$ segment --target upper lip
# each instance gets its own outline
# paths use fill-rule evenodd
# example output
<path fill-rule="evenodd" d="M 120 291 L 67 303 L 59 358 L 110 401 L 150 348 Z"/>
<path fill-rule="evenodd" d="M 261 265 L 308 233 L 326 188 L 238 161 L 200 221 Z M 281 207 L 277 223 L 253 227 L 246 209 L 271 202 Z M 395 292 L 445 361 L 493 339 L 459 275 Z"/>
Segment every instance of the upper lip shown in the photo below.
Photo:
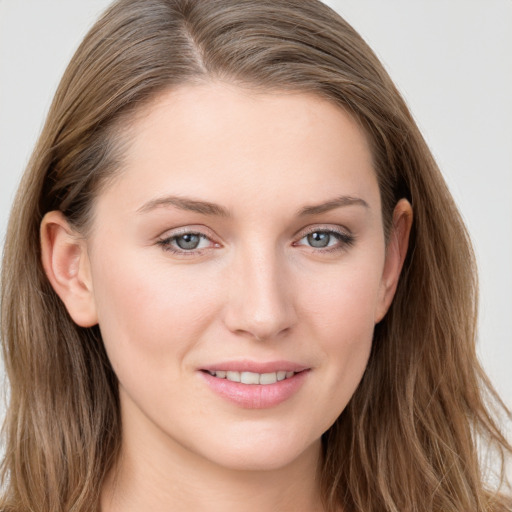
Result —
<path fill-rule="evenodd" d="M 279 371 L 295 372 L 297 373 L 310 368 L 307 366 L 286 360 L 276 361 L 260 362 L 245 360 L 239 360 L 237 361 L 226 361 L 208 365 L 200 368 L 200 370 L 213 372 L 222 370 L 227 371 L 250 372 L 262 374 L 265 373 L 271 373 Z"/>

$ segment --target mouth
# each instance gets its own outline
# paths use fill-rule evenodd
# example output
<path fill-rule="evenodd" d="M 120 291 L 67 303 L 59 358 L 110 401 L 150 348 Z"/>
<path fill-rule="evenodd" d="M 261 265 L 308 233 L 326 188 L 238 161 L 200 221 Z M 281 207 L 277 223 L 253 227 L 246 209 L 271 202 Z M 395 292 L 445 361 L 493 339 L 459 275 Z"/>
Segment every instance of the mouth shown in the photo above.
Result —
<path fill-rule="evenodd" d="M 251 385 L 269 385 L 292 378 L 299 372 L 280 370 L 273 372 L 263 373 L 259 373 L 247 371 L 210 370 L 203 370 L 210 375 L 219 379 L 225 379 L 229 381 L 239 383 Z"/>
<path fill-rule="evenodd" d="M 297 394 L 307 380 L 312 368 L 286 361 L 277 361 L 264 363 L 251 361 L 232 361 L 201 368 L 199 373 L 203 376 L 205 382 L 214 393 L 239 407 L 247 409 L 265 409 L 274 407 L 289 400 Z"/>

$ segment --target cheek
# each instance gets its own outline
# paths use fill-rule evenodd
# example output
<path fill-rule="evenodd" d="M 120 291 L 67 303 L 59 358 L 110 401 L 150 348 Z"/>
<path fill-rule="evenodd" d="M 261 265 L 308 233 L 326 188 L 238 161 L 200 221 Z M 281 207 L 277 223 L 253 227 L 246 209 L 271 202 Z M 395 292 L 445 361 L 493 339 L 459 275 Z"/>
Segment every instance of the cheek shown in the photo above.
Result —
<path fill-rule="evenodd" d="M 301 298 L 301 306 L 312 319 L 317 318 L 317 327 L 331 332 L 334 340 L 344 339 L 348 342 L 357 343 L 359 339 L 368 337 L 368 333 L 373 333 L 375 314 L 380 297 L 382 258 L 373 258 L 356 262 L 351 259 L 344 264 L 333 268 L 328 272 L 311 274 L 310 278 L 303 281 L 297 295 Z"/>
<path fill-rule="evenodd" d="M 190 345 L 197 341 L 205 323 L 211 315 L 218 300 L 212 288 L 206 294 L 204 283 L 194 275 L 191 268 L 182 267 L 177 269 L 163 261 L 163 264 L 148 263 L 149 259 L 127 251 L 123 257 L 110 262 L 105 257 L 94 273 L 94 291 L 100 327 L 106 348 L 115 371 L 120 370 L 119 366 L 131 367 L 136 362 L 151 360 L 157 367 L 166 368 L 179 364 Z"/>
<path fill-rule="evenodd" d="M 324 350 L 332 362 L 332 367 L 342 381 L 352 387 L 351 383 L 359 380 L 366 365 L 373 337 L 374 325 L 375 297 L 376 297 L 375 288 L 369 282 L 367 287 L 363 287 L 360 280 L 357 287 L 351 287 L 346 281 L 344 287 L 332 292 L 326 301 L 322 321 L 325 327 Z"/>
<path fill-rule="evenodd" d="M 310 282 L 310 292 L 302 303 L 304 310 L 304 316 L 310 318 L 308 337 L 317 340 L 321 347 L 324 387 L 325 391 L 323 405 L 319 402 L 314 406 L 319 409 L 322 405 L 326 410 L 317 410 L 317 416 L 326 418 L 323 428 L 327 429 L 344 409 L 358 386 L 366 367 L 372 344 L 376 305 L 378 301 L 380 286 L 379 262 L 374 260 L 373 264 L 363 265 L 352 265 L 337 269 L 330 276 Z"/>

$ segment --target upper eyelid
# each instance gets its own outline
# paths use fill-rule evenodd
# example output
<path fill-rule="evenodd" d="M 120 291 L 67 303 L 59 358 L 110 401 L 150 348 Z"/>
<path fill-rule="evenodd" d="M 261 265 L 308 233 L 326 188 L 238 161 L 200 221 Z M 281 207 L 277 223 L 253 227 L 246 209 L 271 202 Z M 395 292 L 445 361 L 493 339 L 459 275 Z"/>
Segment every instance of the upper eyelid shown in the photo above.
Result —
<path fill-rule="evenodd" d="M 294 237 L 300 239 L 309 234 L 317 232 L 330 232 L 350 236 L 354 235 L 351 230 L 343 226 L 324 225 L 318 224 L 320 225 L 314 225 L 308 226 L 297 231 Z"/>
<path fill-rule="evenodd" d="M 205 226 L 197 225 L 191 225 L 189 226 L 185 226 L 174 228 L 167 229 L 157 236 L 157 239 L 161 240 L 165 240 L 181 236 L 187 234 L 195 234 L 199 235 L 204 236 L 210 239 L 218 238 L 214 232 L 210 229 Z"/>

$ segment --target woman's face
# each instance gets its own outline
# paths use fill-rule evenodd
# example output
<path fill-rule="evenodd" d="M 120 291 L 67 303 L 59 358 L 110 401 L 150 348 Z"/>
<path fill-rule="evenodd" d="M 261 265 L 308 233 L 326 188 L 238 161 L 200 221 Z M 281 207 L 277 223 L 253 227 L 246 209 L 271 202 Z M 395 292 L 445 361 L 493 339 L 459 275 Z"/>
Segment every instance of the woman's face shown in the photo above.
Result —
<path fill-rule="evenodd" d="M 279 467 L 319 452 L 320 438 L 344 409 L 356 389 L 367 364 L 375 323 L 383 317 L 392 296 L 395 266 L 385 244 L 379 190 L 366 137 L 356 123 L 339 108 L 315 96 L 301 93 L 261 94 L 222 84 L 183 87 L 164 94 L 133 124 L 121 174 L 96 200 L 92 233 L 87 242 L 87 273 L 94 310 L 112 366 L 119 380 L 124 440 L 141 450 L 168 450 L 230 468 L 263 469 Z"/>

